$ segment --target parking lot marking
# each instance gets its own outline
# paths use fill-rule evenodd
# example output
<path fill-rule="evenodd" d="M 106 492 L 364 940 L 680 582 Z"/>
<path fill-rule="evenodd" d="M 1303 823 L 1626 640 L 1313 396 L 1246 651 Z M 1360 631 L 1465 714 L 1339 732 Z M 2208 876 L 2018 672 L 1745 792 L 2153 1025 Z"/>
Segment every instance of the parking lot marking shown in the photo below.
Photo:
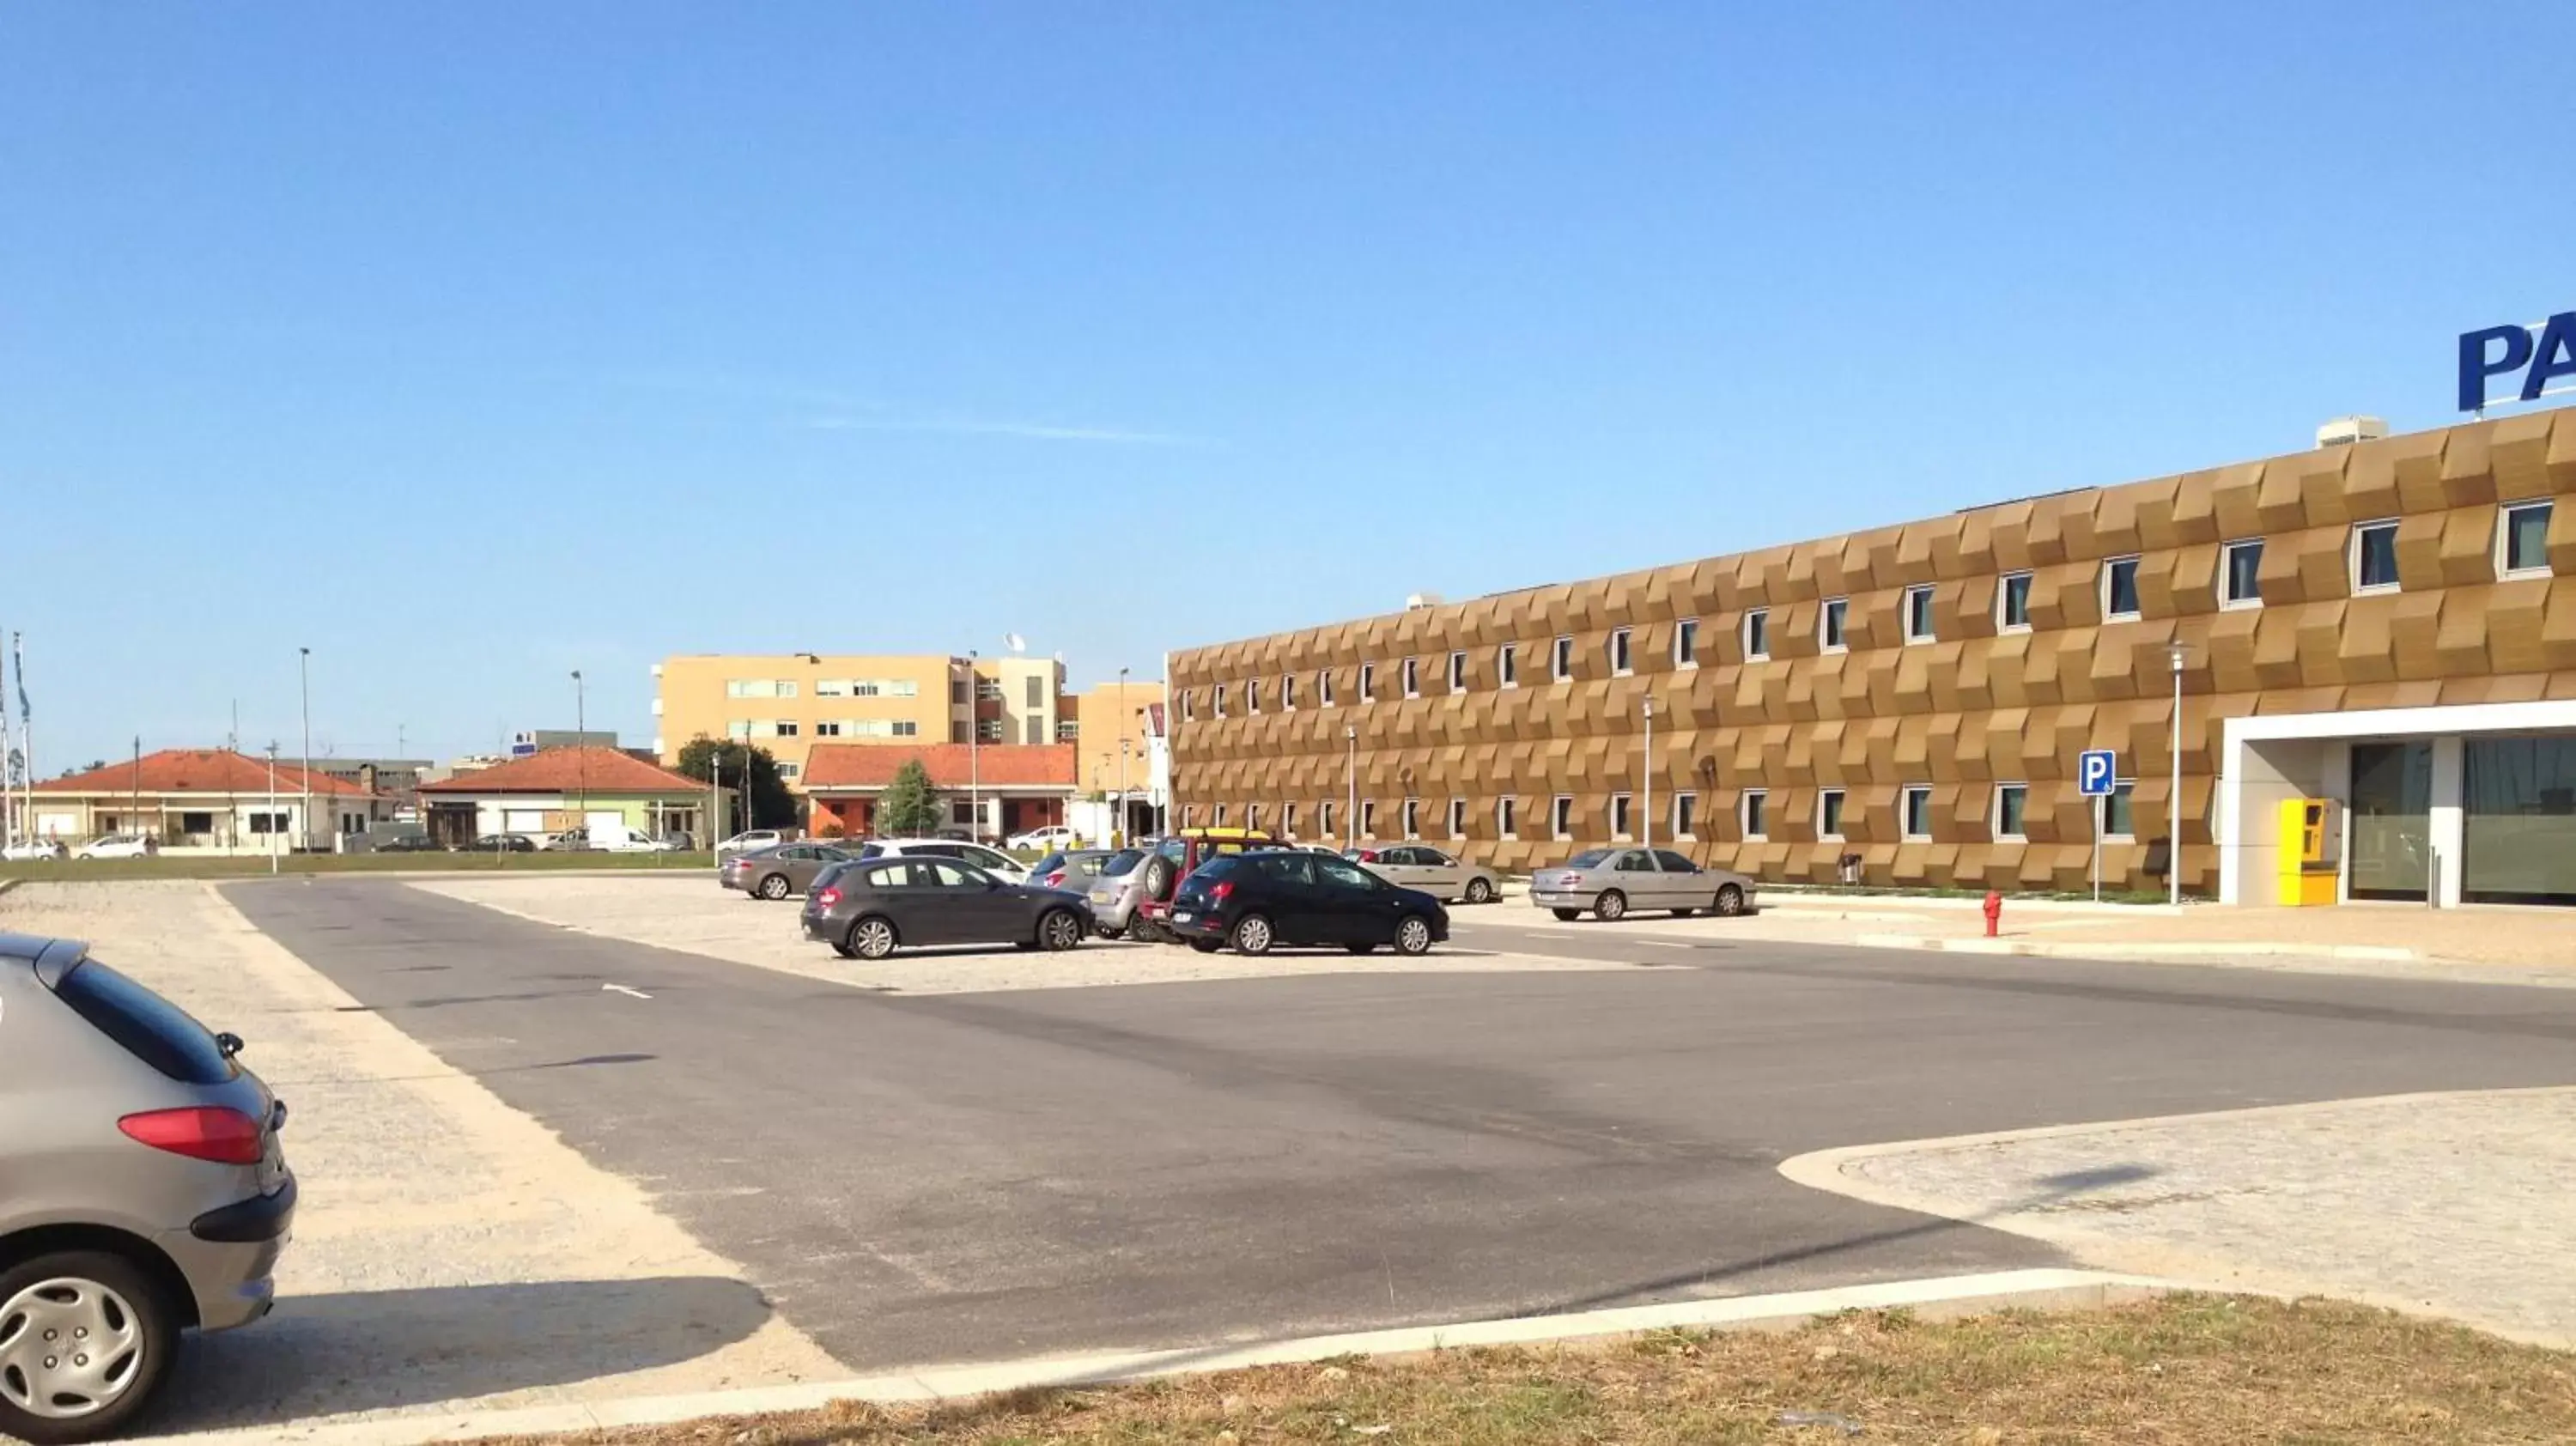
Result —
<path fill-rule="evenodd" d="M 605 991 L 612 991 L 640 999 L 652 999 L 652 994 L 623 985 L 612 983 L 603 983 L 601 987 Z"/>

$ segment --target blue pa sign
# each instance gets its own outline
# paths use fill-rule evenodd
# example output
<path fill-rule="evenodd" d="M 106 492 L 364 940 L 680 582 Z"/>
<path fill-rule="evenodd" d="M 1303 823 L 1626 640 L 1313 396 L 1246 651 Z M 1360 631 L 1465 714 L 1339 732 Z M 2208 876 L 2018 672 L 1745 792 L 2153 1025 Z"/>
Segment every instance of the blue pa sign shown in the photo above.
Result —
<path fill-rule="evenodd" d="M 2080 753 L 2078 776 L 2080 796 L 2109 796 L 2115 793 L 2116 756 L 2113 750 L 2087 750 Z"/>
<path fill-rule="evenodd" d="M 2488 405 L 2487 386 L 2491 377 L 2520 371 L 2524 373 L 2516 399 L 2526 402 L 2537 400 L 2552 379 L 2576 376 L 2576 310 L 2553 315 L 2537 330 L 2516 325 L 2503 325 L 2462 334 L 2458 342 L 2458 398 L 2461 411 L 2476 412 Z"/>

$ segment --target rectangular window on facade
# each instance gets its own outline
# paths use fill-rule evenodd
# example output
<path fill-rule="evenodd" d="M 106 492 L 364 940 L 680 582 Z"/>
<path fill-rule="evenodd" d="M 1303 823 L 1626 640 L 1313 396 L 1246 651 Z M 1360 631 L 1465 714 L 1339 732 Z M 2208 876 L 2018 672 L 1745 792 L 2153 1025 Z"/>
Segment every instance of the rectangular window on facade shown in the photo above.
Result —
<path fill-rule="evenodd" d="M 2547 541 L 2553 507 L 2550 501 L 2507 505 L 2503 510 L 2499 524 L 2499 573 L 2506 576 L 2544 574 L 2550 570 Z"/>
<path fill-rule="evenodd" d="M 1631 641 L 1631 629 L 1622 628 L 1612 631 L 1608 647 L 1608 661 L 1614 675 L 1628 675 L 1632 670 Z"/>
<path fill-rule="evenodd" d="M 1517 686 L 1517 645 L 1505 644 L 1499 647 L 1497 653 L 1497 671 L 1499 686 L 1508 688 Z"/>
<path fill-rule="evenodd" d="M 1901 792 L 1901 816 L 1904 836 L 1909 840 L 1921 841 L 1930 839 L 1932 832 L 1932 789 L 1927 786 L 1907 786 Z"/>
<path fill-rule="evenodd" d="M 892 736 L 918 736 L 918 720 L 896 720 L 893 725 Z"/>
<path fill-rule="evenodd" d="M 1183 715 L 1185 721 L 1195 721 L 1195 692 L 1186 690 L 1182 693 Z"/>
<path fill-rule="evenodd" d="M 1465 692 L 1467 685 L 1467 654 L 1462 651 L 1454 651 L 1448 655 L 1446 686 L 1451 693 Z"/>
<path fill-rule="evenodd" d="M 1999 582 L 1997 624 L 1999 632 L 2027 631 L 2031 628 L 2030 605 L 2034 577 L 2029 571 L 2004 575 Z"/>
<path fill-rule="evenodd" d="M 756 739 L 774 737 L 776 724 L 769 720 L 753 720 L 749 726 L 749 736 Z"/>
<path fill-rule="evenodd" d="M 1762 840 L 1767 838 L 1767 792 L 1763 790 L 1745 790 L 1740 801 L 1742 836 L 1748 840 Z"/>
<path fill-rule="evenodd" d="M 1497 800 L 1496 813 L 1497 834 L 1500 839 L 1508 841 L 1517 840 L 1516 800 L 1509 796 Z"/>
<path fill-rule="evenodd" d="M 2125 839 L 2133 837 L 2134 823 L 2134 781 L 2119 781 L 2104 803 L 2104 834 L 2106 838 Z"/>
<path fill-rule="evenodd" d="M 838 737 L 842 735 L 844 724 L 839 721 L 827 721 L 816 723 L 816 733 L 818 737 Z"/>
<path fill-rule="evenodd" d="M 1569 636 L 1559 636 L 1553 643 L 1551 672 L 1553 681 L 1561 682 L 1570 681 L 1573 675 L 1574 639 Z"/>
<path fill-rule="evenodd" d="M 1362 800 L 1359 805 L 1358 827 L 1360 837 L 1373 840 L 1376 836 L 1374 819 L 1375 815 L 1375 804 L 1373 800 Z"/>
<path fill-rule="evenodd" d="M 1400 807 L 1404 838 L 1410 840 L 1419 838 L 1419 805 L 1417 800 L 1407 798 Z"/>
<path fill-rule="evenodd" d="M 775 696 L 782 698 L 794 698 L 799 696 L 799 685 L 794 680 L 777 680 L 775 684 Z"/>
<path fill-rule="evenodd" d="M 1454 840 L 1466 838 L 1468 802 L 1463 798 L 1452 798 L 1448 808 L 1448 837 Z"/>
<path fill-rule="evenodd" d="M 1078 742 L 1079 730 L 1078 720 L 1066 719 L 1058 721 L 1056 741 L 1060 743 Z"/>
<path fill-rule="evenodd" d="M 1626 793 L 1612 795 L 1610 811 L 1611 834 L 1614 839 L 1624 839 L 1630 837 L 1632 830 L 1632 796 Z"/>
<path fill-rule="evenodd" d="M 1294 674 L 1282 674 L 1280 694 L 1283 711 L 1293 711 L 1297 708 L 1296 680 Z"/>
<path fill-rule="evenodd" d="M 1335 812 L 1335 804 L 1330 801 L 1319 802 L 1319 820 L 1320 836 L 1329 837 L 1333 835 Z"/>
<path fill-rule="evenodd" d="M 1848 605 L 1847 599 L 1837 598 L 1825 601 L 1821 608 L 1819 620 L 1819 645 L 1822 651 L 1835 652 L 1846 650 L 1846 628 Z"/>
<path fill-rule="evenodd" d="M 1298 821 L 1298 806 L 1292 802 L 1282 804 L 1282 832 L 1285 837 L 1293 838 L 1297 835 Z"/>
<path fill-rule="evenodd" d="M 1747 661 L 1763 660 L 1769 657 L 1768 637 L 1767 633 L 1768 609 L 1754 609 L 1745 614 L 1743 620 L 1743 646 Z"/>
<path fill-rule="evenodd" d="M 1181 809 L 1181 826 L 1186 828 L 1195 826 L 1197 809 L 1195 805 L 1184 805 Z"/>
<path fill-rule="evenodd" d="M 950 687 L 950 698 L 952 706 L 963 706 L 968 702 L 967 685 L 961 680 L 952 680 Z"/>
<path fill-rule="evenodd" d="M 1374 664 L 1364 664 L 1360 667 L 1358 690 L 1359 701 L 1365 703 L 1374 700 Z"/>
<path fill-rule="evenodd" d="M 2396 550 L 2397 522 L 2389 520 L 2356 525 L 2353 531 L 2352 551 L 2353 585 L 2357 592 L 2395 590 L 2399 584 Z"/>
<path fill-rule="evenodd" d="M 1929 586 L 1915 586 L 1905 589 L 1902 601 L 1902 616 L 1905 640 L 1910 643 L 1934 641 L 1934 589 Z"/>
<path fill-rule="evenodd" d="M 1410 699 L 1420 697 L 1419 686 L 1418 659 L 1408 657 L 1401 661 L 1401 676 L 1403 697 Z"/>
<path fill-rule="evenodd" d="M 1321 706 L 1330 707 L 1335 705 L 1332 670 L 1323 668 L 1317 674 L 1318 699 Z"/>
<path fill-rule="evenodd" d="M 2028 790 L 2025 784 L 2006 783 L 1996 787 L 1994 832 L 1997 839 L 2018 841 L 2024 838 L 2024 820 Z"/>
<path fill-rule="evenodd" d="M 1220 803 L 1213 807 L 1214 827 L 1223 828 L 1227 826 L 1228 816 L 1228 805 Z"/>
<path fill-rule="evenodd" d="M 1041 706 L 1044 699 L 1044 681 L 1041 677 L 1031 676 L 1025 680 L 1024 699 L 1024 707 L 1033 708 Z"/>
<path fill-rule="evenodd" d="M 1258 830 L 1261 826 L 1261 817 L 1260 804 L 1250 804 L 1246 806 L 1245 817 L 1245 827 L 1249 830 Z"/>
<path fill-rule="evenodd" d="M 1551 802 L 1551 831 L 1553 838 L 1561 840 L 1571 838 L 1573 801 L 1570 795 L 1557 795 Z"/>
<path fill-rule="evenodd" d="M 1044 720 L 1036 718 L 1023 719 L 1023 743 L 1030 745 L 1041 745 L 1044 741 Z"/>
<path fill-rule="evenodd" d="M 793 780 L 801 776 L 801 766 L 793 762 L 781 760 L 774 764 L 776 775 L 783 780 Z"/>
<path fill-rule="evenodd" d="M 1227 685 L 1215 685 L 1213 692 L 1213 712 L 1215 716 L 1221 718 L 1226 716 Z"/>
<path fill-rule="evenodd" d="M 1695 839 L 1696 811 L 1696 793 L 1675 793 L 1672 802 L 1671 832 L 1674 838 L 1682 840 Z"/>
<path fill-rule="evenodd" d="M 796 720 L 781 720 L 774 723 L 775 736 L 783 738 L 799 736 L 800 726 Z"/>
<path fill-rule="evenodd" d="M 2259 605 L 2261 601 L 2259 574 L 2264 545 L 2260 538 L 2228 543 L 2223 550 L 2221 576 L 2221 603 L 2229 607 L 2243 607 Z"/>
<path fill-rule="evenodd" d="M 816 680 L 815 693 L 818 698 L 829 697 L 843 697 L 849 694 L 850 680 Z"/>
<path fill-rule="evenodd" d="M 1002 689 L 998 679 L 978 679 L 976 689 L 978 698 L 983 701 L 999 702 L 1002 698 Z"/>
<path fill-rule="evenodd" d="M 2141 614 L 2137 581 L 2140 559 L 2134 556 L 2109 560 L 2105 563 L 2103 573 L 2103 610 L 2106 620 L 2135 619 Z"/>
<path fill-rule="evenodd" d="M 1677 668 L 1688 668 L 1697 666 L 1697 641 L 1699 621 L 1695 618 L 1681 620 L 1676 626 L 1674 641 L 1674 661 Z"/>
<path fill-rule="evenodd" d="M 1821 790 L 1819 797 L 1818 828 L 1819 838 L 1837 840 L 1842 837 L 1845 791 L 1841 789 Z"/>
<path fill-rule="evenodd" d="M 1258 678 L 1246 682 L 1245 687 L 1246 707 L 1247 713 L 1258 714 L 1261 710 L 1261 686 Z"/>
<path fill-rule="evenodd" d="M 1004 741 L 1003 732 L 1003 720 L 995 719 L 981 720 L 978 726 L 978 740 L 983 743 L 999 744 Z"/>
<path fill-rule="evenodd" d="M 750 735 L 750 725 L 748 721 L 734 720 L 727 723 L 727 733 L 729 740 L 740 741 L 748 739 Z"/>

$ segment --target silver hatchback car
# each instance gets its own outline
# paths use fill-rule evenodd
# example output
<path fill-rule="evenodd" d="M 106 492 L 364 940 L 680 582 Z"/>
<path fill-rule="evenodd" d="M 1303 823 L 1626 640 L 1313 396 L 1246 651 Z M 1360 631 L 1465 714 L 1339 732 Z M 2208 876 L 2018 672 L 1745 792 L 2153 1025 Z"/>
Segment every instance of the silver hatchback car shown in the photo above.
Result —
<path fill-rule="evenodd" d="M 219 1330 L 258 1321 L 273 1305 L 272 1272 L 288 1237 L 298 1190 L 278 1144 L 286 1109 L 260 1080 L 239 1065 L 240 1039 L 210 1030 L 161 996 L 92 958 L 78 942 L 0 934 L 0 1435 L 47 1446 L 102 1438 L 127 1426 L 168 1377 L 183 1329 Z"/>
<path fill-rule="evenodd" d="M 1662 909 L 1684 918 L 1704 909 L 1725 917 L 1747 913 L 1754 908 L 1756 887 L 1752 878 L 1730 870 L 1704 869 L 1676 851 L 1635 847 L 1585 849 L 1561 865 L 1538 868 L 1531 876 L 1531 900 L 1537 906 L 1551 910 L 1557 919 L 1571 921 L 1587 911 L 1604 921 L 1614 921 L 1638 909 Z"/>
<path fill-rule="evenodd" d="M 1140 866 L 1151 850 L 1133 847 L 1120 850 L 1101 861 L 1098 871 L 1089 881 L 1086 892 L 1098 934 L 1108 938 L 1120 938 L 1131 926 L 1137 908 L 1145 896 L 1146 871 Z"/>

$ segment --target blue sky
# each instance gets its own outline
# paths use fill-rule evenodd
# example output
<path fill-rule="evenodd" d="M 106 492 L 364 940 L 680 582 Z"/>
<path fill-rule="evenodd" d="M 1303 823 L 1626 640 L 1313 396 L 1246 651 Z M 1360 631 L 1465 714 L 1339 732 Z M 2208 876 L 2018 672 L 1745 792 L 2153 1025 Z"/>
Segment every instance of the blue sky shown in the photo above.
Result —
<path fill-rule="evenodd" d="M 1980 501 L 2297 450 L 2329 415 L 2375 410 L 2404 430 L 2449 422 L 2456 334 L 2575 307 L 2562 97 L 2535 61 L 2576 44 L 2576 8 L 2560 4 L 1873 5 L 517 3 L 201 6 L 16 2 L 0 20 L 0 524 L 13 558 L 0 626 L 28 633 L 44 772 L 125 750 L 221 740 L 237 698 L 246 742 L 295 744 L 295 648 L 313 647 L 316 744 L 346 754 L 485 750 L 510 728 L 568 726 L 580 667 L 593 723 L 651 737 L 649 663 L 675 651 L 995 649 L 1006 630 L 1066 656 L 1079 686 L 1188 645 L 1391 609 L 1414 589 L 1465 596 L 1902 520 Z"/>

